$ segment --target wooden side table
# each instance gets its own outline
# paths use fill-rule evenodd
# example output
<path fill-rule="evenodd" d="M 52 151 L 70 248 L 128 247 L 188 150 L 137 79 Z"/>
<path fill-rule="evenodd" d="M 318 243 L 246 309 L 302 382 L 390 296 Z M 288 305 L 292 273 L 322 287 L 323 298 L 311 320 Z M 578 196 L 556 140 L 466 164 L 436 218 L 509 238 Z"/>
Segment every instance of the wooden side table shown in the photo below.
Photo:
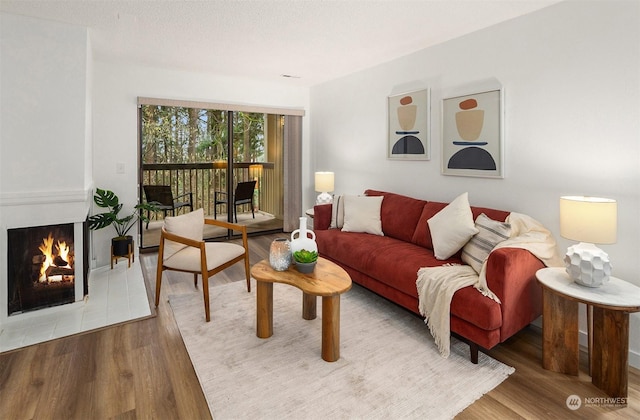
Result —
<path fill-rule="evenodd" d="M 578 342 L 578 303 L 587 304 L 588 317 L 589 351 L 590 373 L 592 377 L 592 383 L 612 397 L 627 398 L 628 388 L 629 312 L 640 312 L 640 288 L 632 284 L 612 276 L 608 283 L 598 288 L 591 288 L 579 285 L 570 278 L 563 268 L 547 268 L 537 271 L 536 276 L 543 289 L 543 367 L 548 370 L 578 376 L 579 347 Z"/>

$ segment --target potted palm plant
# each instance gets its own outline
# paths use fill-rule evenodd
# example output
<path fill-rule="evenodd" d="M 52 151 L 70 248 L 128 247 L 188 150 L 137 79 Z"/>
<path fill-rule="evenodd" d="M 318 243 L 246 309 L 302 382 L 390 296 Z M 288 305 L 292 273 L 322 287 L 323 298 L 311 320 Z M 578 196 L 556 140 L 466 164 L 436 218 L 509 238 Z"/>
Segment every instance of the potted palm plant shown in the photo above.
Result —
<path fill-rule="evenodd" d="M 300 249 L 302 250 L 294 251 L 293 256 L 296 264 L 296 268 L 300 273 L 307 274 L 313 272 L 315 268 L 317 262 L 318 254 L 316 251 L 309 251 L 305 249 Z"/>
<path fill-rule="evenodd" d="M 134 225 L 137 220 L 148 221 L 148 217 L 140 210 L 155 211 L 156 207 L 150 203 L 142 203 L 135 206 L 133 213 L 123 216 L 120 214 L 123 204 L 119 202 L 118 196 L 112 191 L 98 188 L 94 196 L 94 202 L 98 207 L 107 209 L 109 210 L 89 217 L 88 221 L 90 230 L 98 230 L 113 225 L 118 235 L 112 239 L 112 248 L 113 256 L 126 256 L 129 254 L 130 244 L 132 247 L 133 240 L 132 236 L 127 234 Z"/>

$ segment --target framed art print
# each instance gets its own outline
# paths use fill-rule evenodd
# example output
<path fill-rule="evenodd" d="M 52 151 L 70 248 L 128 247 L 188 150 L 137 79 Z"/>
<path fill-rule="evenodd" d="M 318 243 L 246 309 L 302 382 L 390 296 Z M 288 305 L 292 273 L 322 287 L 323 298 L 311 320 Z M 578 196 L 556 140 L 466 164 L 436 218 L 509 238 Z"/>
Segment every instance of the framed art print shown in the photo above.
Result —
<path fill-rule="evenodd" d="M 411 92 L 388 97 L 388 158 L 398 160 L 430 160 L 430 150 L 429 133 L 430 129 L 429 118 L 430 93 L 428 89 Z"/>
<path fill-rule="evenodd" d="M 499 88 L 460 96 L 447 97 L 442 100 L 442 173 L 448 175 L 503 178 L 503 90 Z"/>

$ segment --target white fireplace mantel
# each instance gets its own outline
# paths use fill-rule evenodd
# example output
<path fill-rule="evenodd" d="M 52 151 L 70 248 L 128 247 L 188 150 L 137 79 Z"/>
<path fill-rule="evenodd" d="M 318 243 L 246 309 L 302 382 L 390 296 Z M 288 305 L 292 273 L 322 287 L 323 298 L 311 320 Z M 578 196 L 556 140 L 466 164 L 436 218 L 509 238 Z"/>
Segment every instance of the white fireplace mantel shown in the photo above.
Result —
<path fill-rule="evenodd" d="M 91 207 L 92 189 L 71 191 L 67 190 L 57 191 L 24 192 L 0 193 L 0 225 L 3 229 L 55 224 L 81 222 L 85 221 Z"/>

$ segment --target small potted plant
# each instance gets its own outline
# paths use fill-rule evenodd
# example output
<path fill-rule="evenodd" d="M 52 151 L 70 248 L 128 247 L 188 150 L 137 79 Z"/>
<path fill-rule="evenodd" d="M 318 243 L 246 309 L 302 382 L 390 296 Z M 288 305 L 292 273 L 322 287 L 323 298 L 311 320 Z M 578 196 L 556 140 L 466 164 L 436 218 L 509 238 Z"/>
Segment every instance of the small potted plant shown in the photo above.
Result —
<path fill-rule="evenodd" d="M 307 274 L 313 272 L 315 268 L 317 262 L 318 254 L 316 251 L 309 251 L 305 249 L 300 249 L 302 250 L 294 251 L 293 256 L 296 264 L 296 269 L 303 274 Z"/>
<path fill-rule="evenodd" d="M 150 203 L 144 203 L 136 205 L 132 214 L 124 216 L 120 215 L 123 204 L 119 202 L 118 196 L 112 191 L 98 188 L 94 196 L 94 202 L 99 207 L 109 209 L 106 212 L 90 216 L 88 220 L 90 230 L 98 230 L 113 225 L 118 235 L 112 239 L 113 256 L 127 256 L 129 253 L 129 245 L 133 243 L 133 237 L 127 234 L 134 225 L 137 220 L 148 221 L 148 217 L 140 210 L 155 211 L 156 207 Z"/>

